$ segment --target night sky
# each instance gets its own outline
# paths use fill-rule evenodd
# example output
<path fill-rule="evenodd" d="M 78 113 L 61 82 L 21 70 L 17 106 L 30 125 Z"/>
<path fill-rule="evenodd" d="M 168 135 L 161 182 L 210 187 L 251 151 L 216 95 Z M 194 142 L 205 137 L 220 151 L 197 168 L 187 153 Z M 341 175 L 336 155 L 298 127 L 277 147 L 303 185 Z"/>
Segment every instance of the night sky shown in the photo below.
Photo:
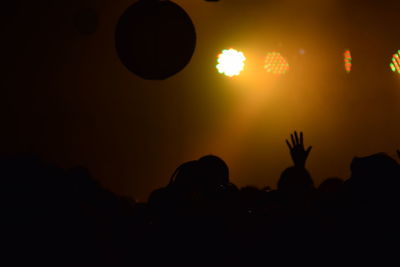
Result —
<path fill-rule="evenodd" d="M 143 80 L 128 71 L 121 63 L 115 50 L 114 33 L 119 17 L 135 1 L 117 0 L 89 0 L 27 1 L 21 0 L 3 5 L 0 22 L 2 75 L 1 82 L 1 155 L 32 153 L 63 167 L 86 166 L 103 185 L 118 194 L 129 195 L 144 200 L 152 190 L 168 183 L 170 176 L 178 165 L 206 154 L 214 154 L 222 157 L 230 166 L 232 182 L 238 185 L 275 186 L 282 170 L 291 164 L 285 140 L 293 130 L 304 130 L 306 145 L 313 145 L 308 167 L 317 184 L 327 177 L 348 177 L 350 161 L 354 157 L 383 151 L 394 157 L 396 148 L 400 148 L 400 75 L 391 72 L 389 65 L 392 56 L 400 47 L 399 13 L 400 5 L 399 1 L 341 0 L 271 0 L 267 1 L 225 0 L 216 3 L 199 0 L 176 0 L 192 18 L 197 34 L 197 46 L 191 62 L 183 71 L 164 81 Z M 217 54 L 223 49 L 231 47 L 243 51 L 247 58 L 245 69 L 240 76 L 229 78 L 219 74 L 215 67 Z M 262 68 L 267 51 L 278 51 L 286 57 L 291 71 L 280 77 L 268 75 Z M 88 8 L 94 10 L 98 17 L 98 25 L 93 34 L 86 34 L 76 28 L 75 17 Z M 346 75 L 343 64 L 343 51 L 350 48 L 353 59 L 353 71 Z"/>

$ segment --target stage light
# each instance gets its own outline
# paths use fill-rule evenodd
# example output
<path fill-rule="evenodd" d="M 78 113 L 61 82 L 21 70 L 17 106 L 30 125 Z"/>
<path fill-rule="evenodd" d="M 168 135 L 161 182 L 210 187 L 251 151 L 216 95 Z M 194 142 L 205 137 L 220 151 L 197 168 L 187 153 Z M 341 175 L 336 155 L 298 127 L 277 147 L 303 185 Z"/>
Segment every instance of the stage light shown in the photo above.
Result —
<path fill-rule="evenodd" d="M 397 72 L 396 71 L 400 74 L 400 50 L 398 50 L 397 53 L 394 54 L 392 58 L 392 62 L 390 63 L 390 67 L 393 72 Z"/>
<path fill-rule="evenodd" d="M 247 59 L 246 58 L 242 52 L 236 50 L 231 48 L 232 49 L 226 49 L 222 51 L 223 52 L 218 55 L 218 59 L 217 61 L 218 63 L 216 67 L 219 73 L 223 74 L 227 76 L 231 77 L 239 75 L 244 68 L 245 63 L 243 62 Z"/>
<path fill-rule="evenodd" d="M 350 73 L 352 69 L 352 59 L 350 50 L 347 49 L 344 53 L 344 66 L 347 73 Z"/>
<path fill-rule="evenodd" d="M 283 56 L 278 52 L 271 52 L 267 54 L 264 67 L 268 73 L 279 75 L 285 74 L 289 69 L 289 64 Z"/>

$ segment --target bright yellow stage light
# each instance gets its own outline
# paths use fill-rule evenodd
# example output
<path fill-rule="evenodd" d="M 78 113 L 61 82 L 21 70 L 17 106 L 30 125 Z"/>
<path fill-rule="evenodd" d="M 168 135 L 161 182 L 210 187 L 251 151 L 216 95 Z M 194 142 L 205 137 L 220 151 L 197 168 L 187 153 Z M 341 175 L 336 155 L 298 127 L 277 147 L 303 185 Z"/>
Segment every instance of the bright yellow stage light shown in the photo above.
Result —
<path fill-rule="evenodd" d="M 246 58 L 242 52 L 236 50 L 231 48 L 232 49 L 226 50 L 228 49 L 223 50 L 218 56 L 218 63 L 216 67 L 219 73 L 224 74 L 227 76 L 231 77 L 239 75 L 244 68 L 245 63 L 243 62 L 247 59 Z"/>

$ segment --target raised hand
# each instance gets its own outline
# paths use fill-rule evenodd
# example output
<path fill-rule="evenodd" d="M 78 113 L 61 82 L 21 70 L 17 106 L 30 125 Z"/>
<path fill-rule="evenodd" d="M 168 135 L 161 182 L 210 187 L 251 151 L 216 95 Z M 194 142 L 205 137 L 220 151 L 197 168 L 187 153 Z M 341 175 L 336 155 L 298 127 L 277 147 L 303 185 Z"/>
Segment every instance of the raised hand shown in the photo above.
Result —
<path fill-rule="evenodd" d="M 296 131 L 295 130 L 294 134 L 291 134 L 291 144 L 287 139 L 286 141 L 287 145 L 288 145 L 293 162 L 296 167 L 299 167 L 304 168 L 308 156 L 312 148 L 312 146 L 308 147 L 306 151 L 304 147 L 303 137 L 303 133 L 301 131 L 300 134 L 300 139 L 299 137 Z"/>

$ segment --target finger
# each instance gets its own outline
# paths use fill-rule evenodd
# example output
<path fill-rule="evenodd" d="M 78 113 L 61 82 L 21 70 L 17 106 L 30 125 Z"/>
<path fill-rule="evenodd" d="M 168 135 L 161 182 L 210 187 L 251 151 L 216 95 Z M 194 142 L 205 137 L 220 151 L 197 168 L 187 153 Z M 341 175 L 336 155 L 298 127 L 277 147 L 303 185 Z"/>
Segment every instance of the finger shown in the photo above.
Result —
<path fill-rule="evenodd" d="M 306 151 L 307 156 L 308 155 L 312 149 L 312 146 L 310 146 L 310 148 L 309 146 L 307 150 Z"/>
<path fill-rule="evenodd" d="M 291 139 L 293 147 L 296 145 L 295 140 L 293 134 L 291 134 Z"/>
<path fill-rule="evenodd" d="M 303 141 L 303 132 L 300 132 L 300 144 L 304 144 Z"/>
<path fill-rule="evenodd" d="M 294 133 L 295 135 L 296 145 L 299 145 L 299 138 L 296 130 Z"/>
<path fill-rule="evenodd" d="M 292 147 L 287 139 L 286 138 L 286 143 L 290 150 L 292 150 Z"/>

